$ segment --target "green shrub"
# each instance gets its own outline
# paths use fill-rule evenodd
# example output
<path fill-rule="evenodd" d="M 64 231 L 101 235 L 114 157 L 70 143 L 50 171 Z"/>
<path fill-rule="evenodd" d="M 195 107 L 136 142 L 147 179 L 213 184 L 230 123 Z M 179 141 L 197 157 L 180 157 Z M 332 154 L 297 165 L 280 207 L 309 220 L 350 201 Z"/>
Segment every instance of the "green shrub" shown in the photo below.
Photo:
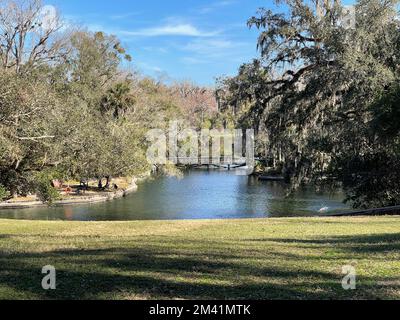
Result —
<path fill-rule="evenodd" d="M 49 205 L 52 205 L 54 201 L 58 200 L 61 198 L 59 193 L 54 187 L 53 188 L 49 182 L 39 182 L 37 188 L 37 195 L 40 201 Z"/>
<path fill-rule="evenodd" d="M 61 198 L 60 194 L 57 190 L 57 189 L 52 186 L 51 182 L 54 177 L 54 174 L 49 172 L 42 172 L 37 175 L 35 180 L 36 190 L 37 197 L 38 197 L 40 201 L 46 204 L 51 205 L 57 200 L 60 200 Z"/>
<path fill-rule="evenodd" d="M 7 199 L 10 195 L 10 194 L 4 186 L 0 184 L 0 201 L 3 201 Z"/>

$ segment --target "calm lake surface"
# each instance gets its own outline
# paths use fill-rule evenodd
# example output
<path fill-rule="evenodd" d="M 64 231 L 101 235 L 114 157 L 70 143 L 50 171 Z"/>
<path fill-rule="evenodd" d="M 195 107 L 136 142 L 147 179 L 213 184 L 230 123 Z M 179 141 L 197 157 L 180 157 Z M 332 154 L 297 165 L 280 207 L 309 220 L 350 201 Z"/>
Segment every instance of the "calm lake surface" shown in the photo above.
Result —
<path fill-rule="evenodd" d="M 138 192 L 129 195 L 125 198 L 105 203 L 59 207 L 10 210 L 0 210 L 0 218 L 43 220 L 112 221 L 145 220 L 190 219 L 222 219 L 300 216 L 321 215 L 318 211 L 322 208 L 327 208 L 325 214 L 348 211 L 348 207 L 341 202 L 344 198 L 342 192 L 317 192 L 312 188 L 305 188 L 290 197 L 286 197 L 287 186 L 280 182 L 264 182 L 252 177 L 236 175 L 234 171 L 199 171 L 190 171 L 182 178 L 163 177 L 155 178 L 140 184 Z"/>

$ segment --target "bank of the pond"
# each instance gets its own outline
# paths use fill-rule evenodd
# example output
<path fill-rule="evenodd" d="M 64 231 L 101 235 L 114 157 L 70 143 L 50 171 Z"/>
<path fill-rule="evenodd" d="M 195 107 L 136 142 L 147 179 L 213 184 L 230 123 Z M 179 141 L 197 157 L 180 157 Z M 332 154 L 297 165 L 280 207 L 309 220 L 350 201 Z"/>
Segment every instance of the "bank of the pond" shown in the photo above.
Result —
<path fill-rule="evenodd" d="M 392 207 L 376 208 L 347 212 L 328 215 L 328 216 L 335 217 L 344 217 L 349 216 L 347 217 L 366 216 L 377 216 L 400 215 L 400 206 L 390 206 Z M 327 216 L 326 214 L 325 217 Z"/>
<path fill-rule="evenodd" d="M 0 299 L 243 299 L 400 299 L 400 217 L 386 217 L 330 218 L 292 218 L 245 220 L 159 221 L 113 222 L 56 222 L 0 220 Z M 41 287 L 42 276 L 41 271 L 44 265 L 53 265 L 57 271 L 57 290 L 44 291 Z M 343 276 L 342 267 L 353 264 L 357 272 L 357 290 L 344 290 L 341 284 Z"/>
<path fill-rule="evenodd" d="M 58 200 L 53 203 L 53 206 L 66 206 L 88 204 L 102 203 L 122 198 L 138 190 L 138 183 L 143 181 L 150 177 L 150 173 L 141 176 L 132 178 L 129 184 L 124 188 L 120 188 L 114 191 L 105 191 L 87 192 L 86 194 L 64 195 L 61 200 Z M 27 197 L 25 198 L 21 198 L 13 199 L 6 201 L 0 203 L 0 210 L 10 209 L 22 209 L 46 207 L 49 206 L 40 201 L 35 197 L 31 198 Z"/>

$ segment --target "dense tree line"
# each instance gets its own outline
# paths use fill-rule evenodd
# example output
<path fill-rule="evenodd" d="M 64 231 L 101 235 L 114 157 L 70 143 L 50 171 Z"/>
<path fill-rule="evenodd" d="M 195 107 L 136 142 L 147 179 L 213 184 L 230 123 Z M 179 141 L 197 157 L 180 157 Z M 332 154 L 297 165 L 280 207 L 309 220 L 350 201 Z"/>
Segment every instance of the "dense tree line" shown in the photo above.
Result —
<path fill-rule="evenodd" d="M 132 57 L 127 54 L 117 37 L 100 32 L 90 32 L 79 27 L 65 26 L 58 15 L 44 15 L 42 3 L 38 0 L 2 0 L 0 6 L 0 196 L 4 199 L 10 196 L 38 193 L 44 201 L 48 202 L 57 197 L 57 191 L 49 185 L 52 179 L 69 179 L 82 180 L 107 178 L 133 175 L 149 170 L 149 165 L 145 158 L 147 143 L 145 136 L 148 130 L 154 128 L 167 128 L 169 119 L 191 119 L 194 114 L 202 123 L 196 122 L 197 127 L 209 122 L 215 112 L 215 102 L 211 100 L 212 90 L 185 83 L 178 83 L 168 86 L 160 82 L 123 69 L 121 65 L 131 61 Z"/>
<path fill-rule="evenodd" d="M 347 200 L 357 207 L 375 207 L 400 204 L 400 121 L 400 93 L 399 89 L 400 29 L 397 0 L 358 0 L 355 4 L 355 17 L 347 16 L 345 9 L 338 0 L 313 1 L 286 0 L 277 2 L 283 13 L 262 9 L 247 23 L 261 31 L 258 42 L 261 57 L 242 66 L 237 76 L 220 80 L 218 94 L 219 100 L 227 118 L 242 126 L 256 128 L 258 133 L 257 143 L 259 155 L 265 157 L 273 168 L 280 171 L 291 180 L 293 188 L 310 181 L 324 182 L 325 186 L 340 182 L 347 194 Z"/>

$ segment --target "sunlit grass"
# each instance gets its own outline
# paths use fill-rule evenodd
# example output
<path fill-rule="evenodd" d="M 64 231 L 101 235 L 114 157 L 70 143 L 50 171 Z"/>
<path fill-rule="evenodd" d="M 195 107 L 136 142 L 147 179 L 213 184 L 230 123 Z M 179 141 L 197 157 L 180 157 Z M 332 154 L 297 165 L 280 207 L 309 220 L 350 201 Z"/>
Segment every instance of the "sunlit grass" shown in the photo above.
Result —
<path fill-rule="evenodd" d="M 31 298 L 54 299 L 209 299 L 329 299 L 400 298 L 400 219 L 396 217 L 371 217 L 367 218 L 319 218 L 211 221 L 124 222 L 45 222 L 0 220 L 0 299 L 24 299 Z M 342 265 L 354 264 L 358 273 L 357 290 L 347 292 L 341 287 Z M 44 291 L 41 287 L 41 268 L 46 265 L 54 265 L 57 271 L 57 291 Z"/>

